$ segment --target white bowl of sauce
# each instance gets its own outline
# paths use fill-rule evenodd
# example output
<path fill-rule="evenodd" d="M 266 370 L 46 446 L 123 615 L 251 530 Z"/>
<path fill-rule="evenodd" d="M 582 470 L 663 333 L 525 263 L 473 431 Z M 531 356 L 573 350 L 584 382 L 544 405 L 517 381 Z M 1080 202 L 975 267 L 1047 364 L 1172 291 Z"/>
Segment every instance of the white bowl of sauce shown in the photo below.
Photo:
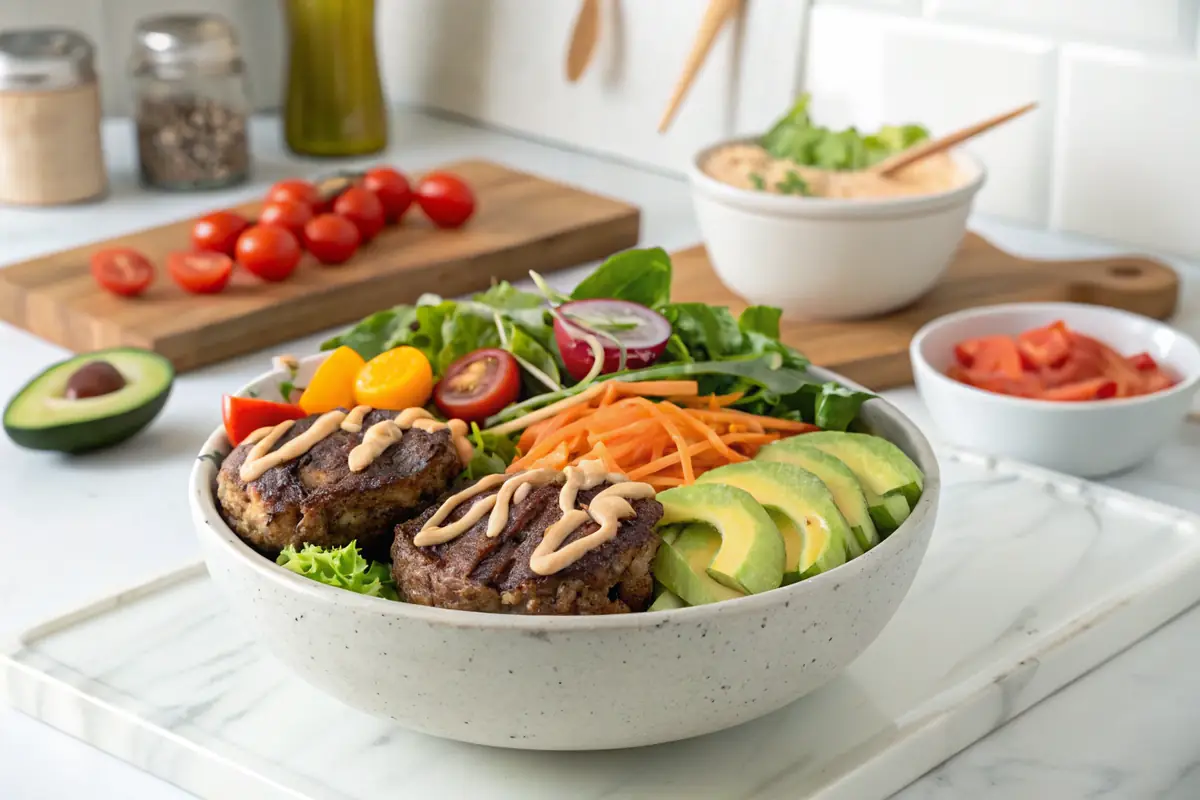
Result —
<path fill-rule="evenodd" d="M 869 174 L 828 172 L 773 159 L 751 139 L 735 139 L 706 148 L 696 155 L 689 170 L 698 224 L 714 269 L 726 287 L 749 302 L 781 307 L 791 319 L 852 319 L 882 314 L 911 303 L 930 290 L 946 270 L 963 237 L 974 198 L 987 179 L 980 161 L 960 150 L 919 162 L 890 179 Z M 792 172 L 805 182 L 812 196 L 780 193 L 779 187 Z"/>
<path fill-rule="evenodd" d="M 842 566 L 790 586 L 729 601 L 669 611 L 595 616 L 529 616 L 440 609 L 366 596 L 317 583 L 285 569 L 251 549 L 224 522 L 213 499 L 217 465 L 211 457 L 196 460 L 189 486 L 189 503 L 208 569 L 230 604 L 272 654 L 310 684 L 357 709 L 428 734 L 485 745 L 538 750 L 611 749 L 675 741 L 721 730 L 770 713 L 813 691 L 838 674 L 870 645 L 893 615 L 913 581 L 933 529 L 940 489 L 938 465 L 927 440 L 903 414 L 880 399 L 866 403 L 861 417 L 872 430 L 899 445 L 925 473 L 925 490 L 909 519 L 876 548 Z M 261 376 L 245 388 L 266 399 L 278 399 L 278 386 L 289 374 L 283 368 Z M 231 451 L 223 429 L 217 428 L 202 448 L 201 455 Z M 323 356 L 303 360 L 297 382 L 305 383 Z M 812 370 L 820 379 L 847 382 L 831 372 Z"/>

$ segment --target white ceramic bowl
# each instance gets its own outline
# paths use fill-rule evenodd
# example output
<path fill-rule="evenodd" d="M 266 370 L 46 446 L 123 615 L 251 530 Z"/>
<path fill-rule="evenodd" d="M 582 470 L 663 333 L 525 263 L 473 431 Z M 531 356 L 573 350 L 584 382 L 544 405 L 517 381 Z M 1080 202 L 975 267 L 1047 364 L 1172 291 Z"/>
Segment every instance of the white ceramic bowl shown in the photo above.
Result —
<path fill-rule="evenodd" d="M 1163 323 L 1131 313 L 1102 306 L 1068 303 L 1017 303 L 969 309 L 936 319 L 920 329 L 909 346 L 915 384 L 937 427 L 951 441 L 982 452 L 1014 458 L 1082 477 L 1099 477 L 1142 463 L 1177 432 L 1200 385 L 1200 348 L 1194 340 Z M 1062 319 L 1074 330 L 1097 338 L 1125 355 L 1146 351 L 1181 381 L 1170 389 L 1147 396 L 1086 402 L 1053 402 L 1001 395 L 970 387 L 943 374 L 954 361 L 953 348 L 962 339 L 995 334 L 1015 334 Z"/>
<path fill-rule="evenodd" d="M 302 578 L 252 551 L 223 522 L 214 504 L 212 487 L 217 469 L 210 459 L 198 459 L 191 477 L 189 502 L 208 568 L 227 599 L 278 659 L 313 685 L 356 708 L 429 734 L 488 745 L 541 750 L 603 749 L 654 744 L 717 731 L 769 713 L 813 690 L 841 671 L 877 637 L 910 587 L 933 530 L 940 487 L 938 465 L 925 437 L 895 408 L 875 399 L 864 406 L 864 420 L 912 456 L 926 474 L 925 493 L 904 525 L 869 553 L 827 573 L 778 590 L 728 602 L 664 612 L 596 617 L 537 617 L 444 610 L 362 596 Z M 275 371 L 249 384 L 264 397 L 272 397 L 284 373 Z M 220 428 L 205 443 L 203 453 L 230 449 Z M 307 359 L 301 373 L 314 370 L 314 359 Z M 822 371 L 823 381 L 838 378 Z"/>
<path fill-rule="evenodd" d="M 713 179 L 700 168 L 714 150 L 751 139 L 725 141 L 705 149 L 694 158 L 689 171 L 698 223 L 713 268 L 725 286 L 749 302 L 781 307 L 790 318 L 847 319 L 880 314 L 911 303 L 931 289 L 945 271 L 964 236 L 973 199 L 986 180 L 981 162 L 959 151 L 953 157 L 965 176 L 964 184 L 939 194 L 877 199 L 838 199 L 791 196 L 741 189 Z"/>

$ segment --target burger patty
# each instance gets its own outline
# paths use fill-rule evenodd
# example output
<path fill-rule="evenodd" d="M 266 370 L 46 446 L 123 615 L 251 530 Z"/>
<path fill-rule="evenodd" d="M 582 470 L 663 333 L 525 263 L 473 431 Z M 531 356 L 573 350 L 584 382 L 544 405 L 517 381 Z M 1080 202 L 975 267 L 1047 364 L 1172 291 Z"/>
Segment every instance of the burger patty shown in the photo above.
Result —
<path fill-rule="evenodd" d="M 487 515 L 464 533 L 445 544 L 422 547 L 414 545 L 412 539 L 437 509 L 433 506 L 422 515 L 398 526 L 392 549 L 392 571 L 395 582 L 409 602 L 445 608 L 476 611 L 558 615 L 624 613 L 644 610 L 654 594 L 651 567 L 660 540 L 654 529 L 664 510 L 655 499 L 630 500 L 637 515 L 621 521 L 616 536 L 557 573 L 543 576 L 530 569 L 530 558 L 549 527 L 563 516 L 558 503 L 561 486 L 545 485 L 534 488 L 522 501 L 511 505 L 507 526 L 494 538 L 486 537 Z M 496 491 L 485 491 L 456 507 L 443 525 L 460 518 L 477 502 Z M 568 536 L 563 546 L 595 531 L 599 525 L 589 521 Z M 580 492 L 576 504 L 588 504 L 606 485 Z"/>
<path fill-rule="evenodd" d="M 228 524 L 244 541 L 265 554 L 274 555 L 288 545 L 299 547 L 307 543 L 327 547 L 341 547 L 355 539 L 368 557 L 386 557 L 395 525 L 423 510 L 428 503 L 446 491 L 463 468 L 448 429 L 431 433 L 416 429 L 406 430 L 401 440 L 389 447 L 362 472 L 350 472 L 349 455 L 371 425 L 395 417 L 397 412 L 373 410 L 365 418 L 361 433 L 350 433 L 339 429 L 298 458 L 267 470 L 260 478 L 246 483 L 238 473 L 253 445 L 241 444 L 226 457 L 218 474 L 216 490 L 219 506 Z M 309 429 L 320 415 L 312 415 L 296 422 L 272 449 L 277 449 Z"/>

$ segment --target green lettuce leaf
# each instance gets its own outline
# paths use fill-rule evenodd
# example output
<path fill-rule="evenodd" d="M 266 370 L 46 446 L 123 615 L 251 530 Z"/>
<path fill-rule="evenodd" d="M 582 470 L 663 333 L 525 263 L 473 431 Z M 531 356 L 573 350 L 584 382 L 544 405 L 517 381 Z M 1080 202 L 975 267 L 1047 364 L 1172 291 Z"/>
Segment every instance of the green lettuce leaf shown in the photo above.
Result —
<path fill-rule="evenodd" d="M 291 545 L 282 550 L 277 559 L 278 564 L 298 574 L 321 583 L 361 594 L 392 600 L 400 600 L 387 566 L 378 562 L 366 562 L 355 541 L 344 547 L 330 550 L 307 543 L 299 552 Z"/>
<path fill-rule="evenodd" d="M 745 333 L 756 332 L 768 337 L 776 339 L 780 338 L 780 323 L 783 310 L 773 307 L 757 305 L 747 307 L 738 318 L 738 327 Z"/>
<path fill-rule="evenodd" d="M 472 423 L 470 437 L 474 450 L 473 458 L 462 474 L 463 479 L 473 482 L 486 475 L 504 473 L 508 466 L 518 455 L 515 438 L 482 431 L 476 423 Z"/>
<path fill-rule="evenodd" d="M 502 281 L 495 284 L 485 292 L 476 294 L 471 298 L 476 302 L 498 310 L 537 309 L 542 307 L 544 300 L 540 295 L 519 290 L 507 281 Z"/>
<path fill-rule="evenodd" d="M 583 279 L 571 294 L 573 300 L 600 298 L 623 299 L 654 308 L 669 302 L 672 271 L 670 256 L 661 248 L 627 250 L 611 256 L 590 275 Z"/>
<path fill-rule="evenodd" d="M 508 337 L 508 350 L 517 358 L 531 364 L 549 377 L 561 387 L 562 383 L 558 357 L 520 327 L 510 324 L 506 329 Z M 529 394 L 535 394 L 549 390 L 546 385 L 523 370 L 526 389 Z"/>

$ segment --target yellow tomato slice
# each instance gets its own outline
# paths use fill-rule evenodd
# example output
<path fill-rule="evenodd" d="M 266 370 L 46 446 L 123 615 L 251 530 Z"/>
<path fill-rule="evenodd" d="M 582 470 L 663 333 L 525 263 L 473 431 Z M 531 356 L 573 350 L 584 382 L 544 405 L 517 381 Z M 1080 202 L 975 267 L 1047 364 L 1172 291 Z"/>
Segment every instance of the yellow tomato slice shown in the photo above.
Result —
<path fill-rule="evenodd" d="M 351 409 L 355 404 L 355 379 L 366 362 L 356 351 L 349 347 L 343 346 L 333 351 L 319 367 L 300 398 L 299 404 L 306 414 L 320 414 L 339 408 Z"/>
<path fill-rule="evenodd" d="M 355 397 L 358 403 L 380 409 L 395 410 L 424 406 L 429 400 L 433 387 L 433 375 L 430 363 L 421 351 L 409 346 L 401 346 L 381 354 L 365 364 L 358 372 L 354 387 Z"/>

